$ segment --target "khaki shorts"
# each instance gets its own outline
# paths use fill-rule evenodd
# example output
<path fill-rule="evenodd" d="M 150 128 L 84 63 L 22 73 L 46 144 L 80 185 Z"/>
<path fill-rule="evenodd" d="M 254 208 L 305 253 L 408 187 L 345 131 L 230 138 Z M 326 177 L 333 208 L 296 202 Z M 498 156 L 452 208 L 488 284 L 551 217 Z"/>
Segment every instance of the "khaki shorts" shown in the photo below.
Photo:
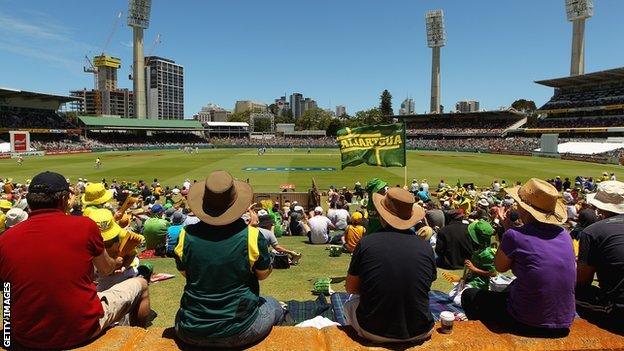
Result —
<path fill-rule="evenodd" d="M 104 311 L 104 316 L 99 321 L 100 328 L 96 334 L 97 336 L 104 330 L 120 320 L 131 311 L 134 306 L 139 303 L 142 292 L 142 287 L 138 278 L 131 278 L 119 283 L 104 291 L 97 293 Z"/>

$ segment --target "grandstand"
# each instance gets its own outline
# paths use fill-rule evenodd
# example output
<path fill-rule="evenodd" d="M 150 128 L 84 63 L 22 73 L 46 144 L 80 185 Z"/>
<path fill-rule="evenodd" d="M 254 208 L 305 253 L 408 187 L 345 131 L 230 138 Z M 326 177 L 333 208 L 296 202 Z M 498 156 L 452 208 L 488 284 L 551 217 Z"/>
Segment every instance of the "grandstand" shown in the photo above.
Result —
<path fill-rule="evenodd" d="M 408 137 L 426 138 L 433 137 L 437 138 L 456 137 L 502 137 L 508 129 L 517 127 L 517 125 L 524 123 L 526 116 L 523 114 L 513 109 L 508 110 L 460 113 L 427 114 L 417 115 L 403 115 L 394 117 L 406 123 L 407 133 Z"/>
<path fill-rule="evenodd" d="M 624 67 L 569 77 L 538 81 L 535 83 L 554 88 L 554 93 L 550 100 L 537 110 L 537 118 L 531 120 L 527 125 L 527 133 L 543 132 L 570 134 L 600 133 L 604 136 L 622 135 L 622 129 L 616 127 L 624 127 Z"/>

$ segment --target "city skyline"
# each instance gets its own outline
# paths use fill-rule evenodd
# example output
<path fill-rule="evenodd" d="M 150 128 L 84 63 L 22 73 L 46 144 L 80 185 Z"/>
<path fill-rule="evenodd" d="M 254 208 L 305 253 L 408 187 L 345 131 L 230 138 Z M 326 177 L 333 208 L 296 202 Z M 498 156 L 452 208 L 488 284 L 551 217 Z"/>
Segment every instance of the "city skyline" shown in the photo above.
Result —
<path fill-rule="evenodd" d="M 345 105 L 350 113 L 378 106 L 380 92 L 387 88 L 394 96 L 393 105 L 397 111 L 404 96 L 414 96 L 417 114 L 428 110 L 430 75 L 430 53 L 426 43 L 424 15 L 429 9 L 444 9 L 448 40 L 442 59 L 442 104 L 448 112 L 456 102 L 469 95 L 480 101 L 483 109 L 492 110 L 521 98 L 532 100 L 539 106 L 548 100 L 552 92 L 532 82 L 536 80 L 568 76 L 573 26 L 566 20 L 564 1 L 504 3 L 488 0 L 468 4 L 439 0 L 425 3 L 398 1 L 383 5 L 364 3 L 320 1 L 305 14 L 291 18 L 294 13 L 285 1 L 276 1 L 271 5 L 251 3 L 242 10 L 231 4 L 211 4 L 191 1 L 169 7 L 157 2 L 153 4 L 150 28 L 145 31 L 146 55 L 151 50 L 157 34 L 162 34 L 161 43 L 155 46 L 154 55 L 171 58 L 185 67 L 185 117 L 189 118 L 208 102 L 214 102 L 232 111 L 235 101 L 247 99 L 270 103 L 285 92 L 300 92 L 315 98 L 321 108 Z M 92 76 L 82 72 L 83 55 L 98 56 L 119 10 L 124 12 L 128 1 L 114 0 L 96 13 L 76 1 L 64 1 L 62 6 L 52 2 L 0 0 L 0 64 L 11 69 L 3 71 L 0 86 L 68 95 L 70 90 L 91 89 L 93 83 Z M 594 16 L 586 22 L 586 73 L 622 66 L 619 59 L 624 51 L 617 39 L 620 31 L 618 14 L 624 12 L 624 3 L 613 0 L 605 0 L 595 4 Z M 127 79 L 132 59 L 131 30 L 123 22 L 115 31 L 106 53 L 122 59 L 118 87 L 132 89 L 132 82 Z M 292 46 L 292 38 L 306 38 L 306 46 Z M 206 12 L 218 14 L 206 22 L 199 21 Z M 233 22 L 241 22 L 240 28 L 226 25 Z"/>

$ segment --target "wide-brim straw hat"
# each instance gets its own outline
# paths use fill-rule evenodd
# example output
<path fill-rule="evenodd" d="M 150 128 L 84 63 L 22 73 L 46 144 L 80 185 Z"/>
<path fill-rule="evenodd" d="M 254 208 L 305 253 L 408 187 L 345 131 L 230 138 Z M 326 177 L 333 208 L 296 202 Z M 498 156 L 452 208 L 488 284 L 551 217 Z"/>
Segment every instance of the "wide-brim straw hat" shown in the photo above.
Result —
<path fill-rule="evenodd" d="M 568 218 L 566 206 L 555 187 L 541 179 L 532 178 L 523 185 L 504 189 L 518 204 L 522 208 L 532 215 L 538 222 L 549 224 L 560 225 L 566 222 Z"/>
<path fill-rule="evenodd" d="M 373 193 L 373 201 L 376 209 L 379 214 L 387 224 L 393 228 L 401 230 L 406 230 L 412 227 L 426 216 L 423 208 L 415 204 L 415 199 L 413 194 L 401 188 L 394 187 L 389 189 L 385 195 Z"/>
<path fill-rule="evenodd" d="M 588 203 L 602 210 L 618 214 L 624 214 L 624 183 L 617 181 L 604 181 L 598 184 L 598 188 L 596 194 L 587 194 L 586 197 Z"/>
<path fill-rule="evenodd" d="M 202 221 L 208 224 L 216 226 L 221 226 L 230 224 L 241 218 L 251 204 L 253 196 L 253 189 L 248 183 L 236 180 L 226 171 L 214 171 L 202 182 L 198 182 L 192 185 L 188 194 L 188 203 L 190 208 L 197 217 Z"/>

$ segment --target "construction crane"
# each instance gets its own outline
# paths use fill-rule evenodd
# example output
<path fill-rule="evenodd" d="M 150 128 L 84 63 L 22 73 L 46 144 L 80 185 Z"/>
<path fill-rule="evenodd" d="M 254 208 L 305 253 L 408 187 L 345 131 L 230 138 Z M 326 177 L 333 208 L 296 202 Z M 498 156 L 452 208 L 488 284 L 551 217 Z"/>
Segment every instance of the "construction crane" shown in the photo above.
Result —
<path fill-rule="evenodd" d="M 108 46 L 118 27 L 119 23 L 120 20 L 124 12 L 120 11 L 117 16 L 114 23 L 112 28 L 106 40 L 102 49 L 102 55 L 104 55 Z"/>
<path fill-rule="evenodd" d="M 93 64 L 90 58 L 86 55 L 84 57 L 87 64 L 86 66 L 83 66 L 83 71 L 86 73 L 92 73 L 94 78 L 94 89 L 97 89 L 97 69 Z"/>
<path fill-rule="evenodd" d="M 149 51 L 147 56 L 152 56 L 155 50 L 157 45 L 161 43 L 161 34 L 157 34 L 157 35 L 154 41 L 152 46 Z"/>
<path fill-rule="evenodd" d="M 86 73 L 90 73 L 94 75 L 94 89 L 98 90 L 98 68 L 96 67 L 97 63 L 94 66 L 94 62 L 97 60 L 98 56 L 95 57 L 93 61 L 85 54 L 85 59 L 88 65 L 83 66 L 83 71 Z M 105 52 L 109 45 L 119 25 L 120 20 L 124 12 L 120 11 L 116 17 L 113 25 L 110 32 L 107 37 L 102 48 L 102 52 L 100 56 L 102 59 L 105 55 Z M 114 64 L 117 65 L 116 61 Z"/>

